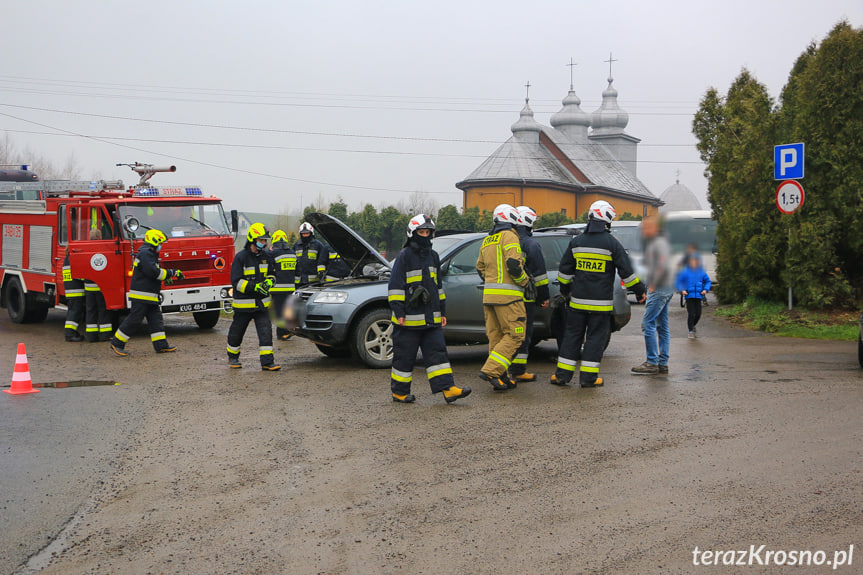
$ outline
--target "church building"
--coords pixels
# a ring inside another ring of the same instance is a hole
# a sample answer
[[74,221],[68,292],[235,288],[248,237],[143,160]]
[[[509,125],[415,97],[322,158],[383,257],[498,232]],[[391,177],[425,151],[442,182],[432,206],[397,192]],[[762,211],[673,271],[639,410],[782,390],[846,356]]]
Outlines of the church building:
[[600,107],[592,115],[584,112],[572,86],[563,101],[563,107],[551,117],[550,127],[537,122],[526,98],[519,120],[511,126],[512,136],[466,178],[455,185],[463,191],[463,204],[465,209],[478,206],[480,210],[490,210],[502,203],[531,206],[539,215],[558,211],[574,219],[585,213],[594,201],[602,199],[611,202],[619,216],[626,212],[643,216],[656,214],[662,203],[636,176],[638,139],[623,131],[628,123],[628,114],[618,106],[616,90],[610,74]]

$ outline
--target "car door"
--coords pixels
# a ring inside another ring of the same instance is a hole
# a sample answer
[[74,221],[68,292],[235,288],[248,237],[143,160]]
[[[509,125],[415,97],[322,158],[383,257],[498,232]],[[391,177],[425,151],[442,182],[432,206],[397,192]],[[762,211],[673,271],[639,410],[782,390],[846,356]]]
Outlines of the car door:
[[482,239],[481,237],[468,242],[442,263],[444,289],[446,294],[447,325],[444,331],[448,341],[479,342],[487,341],[482,300],[482,281],[476,271],[476,264]]

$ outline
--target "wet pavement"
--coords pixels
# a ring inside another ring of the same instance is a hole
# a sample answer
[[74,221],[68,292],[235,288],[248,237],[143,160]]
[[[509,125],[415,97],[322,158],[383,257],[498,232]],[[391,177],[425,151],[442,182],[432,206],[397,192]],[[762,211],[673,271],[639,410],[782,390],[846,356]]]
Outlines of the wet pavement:
[[[457,383],[473,386],[473,395],[450,406],[429,392],[422,370],[415,371],[416,405],[394,405],[388,398],[388,372],[366,369],[351,361],[325,358],[307,341],[277,342],[276,358],[286,366],[281,373],[259,372],[252,329],[244,343],[244,370],[227,370],[224,354],[226,319],[213,332],[199,332],[188,317],[167,317],[168,340],[179,347],[177,354],[154,355],[145,332],[132,336],[129,358],[112,357],[105,344],[63,343],[61,314],[52,311],[46,323],[22,326],[0,317],[0,383],[11,380],[17,342],[25,342],[34,383],[108,381],[122,385],[43,387],[40,394],[0,397],[0,573],[420,573],[693,573],[693,549],[737,549],[765,543],[770,549],[839,550],[863,543],[862,371],[856,364],[856,343],[783,339],[749,332],[713,318],[708,307],[696,340],[686,339],[685,310],[672,304],[672,344],[669,376],[634,376],[628,370],[645,359],[639,325],[642,306],[633,306],[633,322],[614,337],[600,368],[607,386],[592,390],[547,385],[555,354],[549,342],[541,344],[528,365],[540,378],[508,393],[494,393],[474,375],[485,358],[482,348],[449,348]],[[788,567],[748,567],[746,572],[788,573]],[[714,572],[740,572],[717,565]]]

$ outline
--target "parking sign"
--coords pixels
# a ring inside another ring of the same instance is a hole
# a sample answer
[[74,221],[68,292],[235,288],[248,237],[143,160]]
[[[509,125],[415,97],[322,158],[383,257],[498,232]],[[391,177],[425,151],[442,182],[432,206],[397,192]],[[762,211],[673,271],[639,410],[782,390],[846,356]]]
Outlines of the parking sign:
[[774,146],[774,180],[785,180],[802,179],[804,176],[804,143],[794,143]]

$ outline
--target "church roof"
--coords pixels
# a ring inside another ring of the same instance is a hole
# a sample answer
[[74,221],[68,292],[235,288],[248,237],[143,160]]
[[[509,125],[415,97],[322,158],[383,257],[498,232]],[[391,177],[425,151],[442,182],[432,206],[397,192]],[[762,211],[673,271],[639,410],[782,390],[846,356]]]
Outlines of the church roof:
[[694,210],[699,210],[703,209],[699,201],[693,192],[686,186],[682,184],[677,180],[675,184],[669,187],[661,194],[660,199],[666,204],[660,208],[660,212]]

